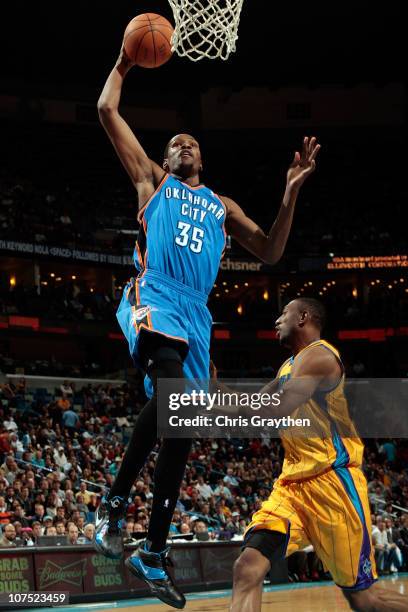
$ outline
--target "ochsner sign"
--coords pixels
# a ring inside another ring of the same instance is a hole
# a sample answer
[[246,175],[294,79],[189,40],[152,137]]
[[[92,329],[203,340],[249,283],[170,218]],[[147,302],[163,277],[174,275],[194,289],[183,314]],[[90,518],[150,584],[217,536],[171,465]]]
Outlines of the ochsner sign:
[[244,271],[255,272],[259,272],[263,266],[262,262],[257,262],[246,260],[234,260],[228,257],[221,261],[220,268],[221,270],[226,271],[240,272]]

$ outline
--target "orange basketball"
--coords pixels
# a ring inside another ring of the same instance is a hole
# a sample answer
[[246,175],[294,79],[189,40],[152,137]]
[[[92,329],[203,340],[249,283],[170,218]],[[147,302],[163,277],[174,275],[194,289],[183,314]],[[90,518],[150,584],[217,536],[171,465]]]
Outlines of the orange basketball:
[[154,13],[145,13],[137,16],[130,21],[126,28],[124,35],[124,45],[127,55],[138,65],[145,68],[155,68],[160,66],[168,61],[172,55],[171,48],[171,39],[174,29],[170,22],[162,16]]

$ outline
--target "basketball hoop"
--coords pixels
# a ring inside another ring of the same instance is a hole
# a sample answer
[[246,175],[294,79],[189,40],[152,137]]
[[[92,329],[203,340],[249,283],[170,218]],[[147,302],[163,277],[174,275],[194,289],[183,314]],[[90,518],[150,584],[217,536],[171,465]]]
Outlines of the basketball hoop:
[[193,61],[198,61],[204,58],[211,59],[220,58],[225,61],[236,48],[236,41],[238,37],[238,29],[243,0],[168,0],[173,12],[175,23],[175,28],[172,40],[172,50],[182,57],[187,57]]

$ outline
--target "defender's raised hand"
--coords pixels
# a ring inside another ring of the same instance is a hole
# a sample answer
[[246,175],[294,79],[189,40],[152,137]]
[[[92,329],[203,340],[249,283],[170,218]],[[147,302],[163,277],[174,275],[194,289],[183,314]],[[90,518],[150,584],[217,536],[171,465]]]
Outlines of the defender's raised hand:
[[315,170],[316,164],[316,157],[321,147],[317,142],[315,137],[305,137],[303,141],[302,153],[301,154],[296,150],[293,161],[289,168],[287,175],[287,183],[289,187],[297,189],[301,187],[306,178]]

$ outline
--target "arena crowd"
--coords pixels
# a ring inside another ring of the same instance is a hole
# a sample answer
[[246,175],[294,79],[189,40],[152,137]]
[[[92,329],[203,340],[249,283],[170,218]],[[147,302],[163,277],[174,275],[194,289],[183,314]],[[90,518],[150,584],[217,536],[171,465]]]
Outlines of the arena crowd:
[[[134,420],[143,403],[143,394],[126,385],[116,386],[101,383],[77,389],[72,382],[65,381],[51,394],[42,389],[28,390],[25,378],[16,382],[5,382],[0,389],[0,547],[42,545],[44,536],[60,537],[64,543],[72,545],[90,544],[93,536],[95,511],[103,495],[114,479]],[[252,514],[267,497],[281,470],[283,456],[280,441],[266,438],[249,440],[205,439],[195,440],[171,526],[170,537],[204,540],[241,538]],[[408,443],[396,440],[368,440],[366,445],[364,470],[368,480],[373,526],[373,537],[379,569],[383,574],[408,568],[408,513],[402,509],[408,509]],[[126,542],[132,542],[145,533],[148,524],[153,493],[153,477],[157,448],[133,485],[124,531]],[[305,581],[327,577],[311,549],[305,549],[288,560],[291,579]]]

